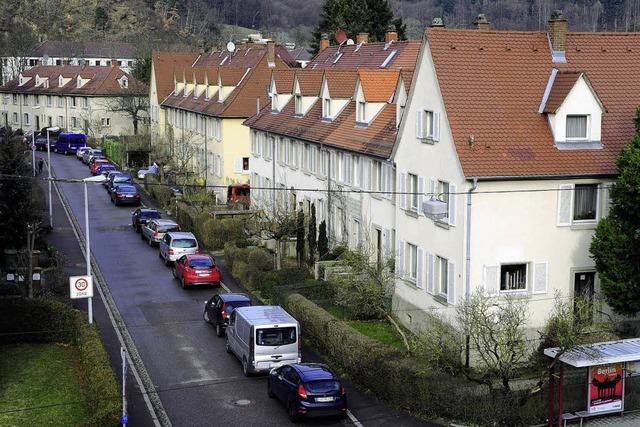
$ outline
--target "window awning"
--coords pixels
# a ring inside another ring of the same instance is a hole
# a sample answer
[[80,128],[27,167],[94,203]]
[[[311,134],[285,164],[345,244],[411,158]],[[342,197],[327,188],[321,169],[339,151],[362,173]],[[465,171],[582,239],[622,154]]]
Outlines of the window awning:
[[[580,346],[565,353],[560,356],[559,360],[568,365],[575,367],[587,367],[596,365],[636,361],[640,361],[640,338],[604,342]],[[549,357],[555,358],[560,351],[560,348],[548,348],[544,350],[544,354]]]

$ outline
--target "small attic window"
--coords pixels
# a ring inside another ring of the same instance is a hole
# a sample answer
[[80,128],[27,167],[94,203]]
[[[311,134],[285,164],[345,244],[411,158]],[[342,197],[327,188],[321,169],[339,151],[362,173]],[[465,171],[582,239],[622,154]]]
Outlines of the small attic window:
[[573,141],[588,140],[588,115],[567,115],[566,120],[566,139]]
[[128,78],[125,76],[124,75],[121,79],[120,84],[122,88],[128,88]]
[[388,67],[390,63],[397,53],[397,49],[394,49],[387,57],[380,66],[380,68],[384,68]]
[[357,122],[362,124],[366,124],[367,122],[366,109],[366,102],[360,100],[357,104]]
[[58,87],[59,86],[61,87],[64,86],[64,80],[61,74],[59,77]]
[[302,96],[298,94],[299,95],[295,95],[294,104],[295,102],[295,115],[300,116],[304,115],[303,114],[303,103]]
[[331,119],[332,115],[331,106],[331,99],[329,98],[323,98],[323,118],[326,119]]
[[271,103],[273,113],[278,111],[278,95],[277,93],[273,93],[271,96]]

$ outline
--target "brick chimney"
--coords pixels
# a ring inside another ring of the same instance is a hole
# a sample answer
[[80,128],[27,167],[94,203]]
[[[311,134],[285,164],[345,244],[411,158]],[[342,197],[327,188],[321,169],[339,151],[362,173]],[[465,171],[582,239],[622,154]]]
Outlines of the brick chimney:
[[327,34],[325,33],[324,32],[321,36],[321,39],[319,45],[319,52],[321,52],[330,46],[330,42]]
[[565,51],[567,28],[568,30],[568,22],[566,18],[560,10],[553,11],[549,20],[549,33],[548,31],[549,38],[553,51],[561,52]]
[[275,42],[271,40],[267,41],[267,59],[268,63],[270,66],[275,65]]
[[433,28],[444,28],[445,26],[445,25],[442,18],[440,17],[434,17],[432,21],[431,26]]
[[359,33],[358,33],[356,38],[357,44],[364,43],[368,43],[369,41],[369,33],[363,32]]
[[397,42],[398,40],[398,34],[396,30],[395,25],[390,25],[387,29],[386,33],[385,34],[385,41],[386,43],[393,42]]
[[484,14],[478,14],[473,23],[474,23],[475,28],[482,31],[487,31],[491,30],[491,26],[489,22]]

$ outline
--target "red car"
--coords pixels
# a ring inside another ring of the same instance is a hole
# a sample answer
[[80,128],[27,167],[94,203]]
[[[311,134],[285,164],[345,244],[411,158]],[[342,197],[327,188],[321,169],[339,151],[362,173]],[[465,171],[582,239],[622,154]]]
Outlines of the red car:
[[111,163],[108,160],[104,159],[96,159],[91,166],[91,171],[92,175],[97,175],[98,173],[98,167],[102,165],[109,164]]
[[212,257],[208,255],[195,254],[185,255],[180,258],[174,263],[173,274],[180,282],[183,288],[194,285],[208,285],[219,286],[220,282],[221,274]]

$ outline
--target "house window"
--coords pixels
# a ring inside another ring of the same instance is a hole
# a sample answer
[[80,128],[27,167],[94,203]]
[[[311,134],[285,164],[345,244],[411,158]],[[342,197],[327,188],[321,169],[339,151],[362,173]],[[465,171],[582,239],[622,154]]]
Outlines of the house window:
[[448,294],[448,280],[449,282],[448,273],[448,259],[436,255],[435,276],[435,282],[436,288],[438,292],[441,296],[446,298]]
[[408,274],[408,278],[414,282],[417,278],[417,266],[418,262],[417,257],[417,246],[409,243],[407,245],[407,262],[408,264],[406,270]]
[[71,117],[71,126],[72,128],[76,128],[77,126],[77,121],[76,117]]
[[424,138],[429,138],[434,139],[435,134],[434,117],[434,112],[427,110],[422,111],[422,124],[421,128],[422,134],[420,135]]
[[249,171],[249,157],[243,157],[242,160],[242,168],[243,172],[245,172]]
[[296,115],[301,116],[302,114],[302,95],[296,95],[295,102],[296,111]]
[[328,119],[329,118],[330,118],[332,114],[331,111],[331,100],[327,98],[324,99],[323,108],[323,117]]
[[52,97],[49,95],[48,94],[46,98],[47,100],[47,106],[50,107],[52,106]]
[[265,159],[271,159],[273,155],[273,153],[274,137],[264,138],[264,134],[263,133],[261,140],[265,141],[265,144],[263,152]]
[[27,94],[23,95],[23,104],[26,105],[24,106],[29,105],[29,96],[30,95]]
[[277,149],[277,159],[279,163],[283,164],[285,161],[285,142],[282,138],[278,138]]
[[380,162],[374,160],[372,166],[373,170],[372,171],[372,190],[375,191],[381,191],[383,190],[382,183],[382,166]]
[[18,96],[17,94],[13,94],[13,104],[16,105],[18,104]]
[[60,115],[60,116],[57,117],[57,126],[60,127],[64,127],[64,117]]
[[598,187],[596,184],[575,184],[574,199],[574,204],[573,221],[591,221],[596,220],[597,211]]
[[29,125],[30,123],[30,117],[28,113],[24,113],[24,121],[25,125]]
[[500,291],[512,291],[527,290],[527,273],[528,265],[524,263],[522,264],[511,264],[501,265],[500,280]]
[[34,99],[35,105],[40,105],[40,95],[34,95]]
[[59,96],[58,99],[58,107],[64,107],[64,98],[61,96]]
[[366,102],[362,101],[359,101],[357,105],[357,122],[362,123],[366,123]]
[[446,211],[449,212],[449,200],[450,196],[449,194],[450,190],[450,186],[448,182],[444,181],[438,181],[437,185],[438,199],[446,203],[447,208]]
[[258,136],[259,134],[255,131],[252,132],[251,147],[251,151],[254,156],[259,156],[257,147],[258,145]]
[[14,112],[13,115],[13,123],[17,124],[18,122],[19,117],[17,112]]
[[272,95],[272,111],[277,112],[278,110],[278,94],[274,93]]
[[566,139],[571,140],[580,140],[587,139],[588,135],[587,133],[588,115],[568,115],[566,119]]
[[303,169],[307,170],[308,172],[309,168],[309,161],[310,153],[309,155],[310,148],[309,144],[304,144],[303,147],[303,161],[302,165]]
[[316,173],[317,171],[317,160],[318,148],[314,146],[311,146],[309,151],[308,166],[308,170],[311,172]]
[[360,157],[358,156],[353,156],[353,183],[355,187],[360,187],[362,184],[362,171],[360,163]]
[[410,173],[408,175],[408,189],[409,193],[410,209],[414,212],[418,212],[418,176]]
[[107,127],[111,125],[110,120],[110,118],[101,118],[101,125]]
[[71,97],[71,108],[75,108],[77,104],[77,102],[76,97]]

